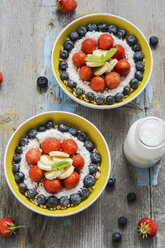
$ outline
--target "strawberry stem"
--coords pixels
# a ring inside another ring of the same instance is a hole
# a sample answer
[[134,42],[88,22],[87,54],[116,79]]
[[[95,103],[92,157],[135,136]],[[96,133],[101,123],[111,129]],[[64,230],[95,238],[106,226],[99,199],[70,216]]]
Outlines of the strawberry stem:
[[150,235],[149,229],[150,231],[149,223],[147,226],[146,223],[141,223],[140,227],[139,225],[138,227],[138,231],[140,235],[144,238],[146,237],[147,239],[148,235],[149,233]]

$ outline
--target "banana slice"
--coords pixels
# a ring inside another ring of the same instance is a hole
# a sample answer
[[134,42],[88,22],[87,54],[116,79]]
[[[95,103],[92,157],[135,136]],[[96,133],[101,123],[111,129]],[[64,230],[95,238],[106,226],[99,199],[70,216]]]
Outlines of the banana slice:
[[101,63],[91,62],[86,62],[86,65],[90,67],[99,67],[103,65],[105,63]]
[[107,50],[98,49],[93,51],[93,55],[98,56],[104,55],[104,57],[107,53]]
[[60,162],[61,161],[67,161],[71,163],[72,165],[73,161],[71,158],[59,158],[53,157],[53,162],[56,163]]
[[48,165],[44,164],[40,161],[39,160],[37,164],[40,169],[47,171],[52,171],[51,165]]
[[57,178],[61,179],[64,179],[68,177],[72,174],[74,170],[74,165],[73,167],[72,165],[64,169],[64,172]]
[[49,153],[49,156],[61,157],[62,159],[62,157],[67,158],[69,158],[69,154],[63,152],[57,151],[53,151]]
[[108,63],[107,61],[107,68],[106,73],[108,73],[112,71],[116,65],[118,61],[117,59],[113,59]]
[[109,64],[107,61],[104,65],[94,71],[94,75],[98,75],[97,76],[104,74],[108,69]]
[[42,155],[40,159],[40,162],[48,166],[52,166],[50,165],[54,164],[54,162],[50,156],[48,155]]
[[58,177],[63,173],[64,169],[60,169],[62,170],[54,171],[46,172],[45,174],[45,178],[50,179],[48,180],[52,180]]

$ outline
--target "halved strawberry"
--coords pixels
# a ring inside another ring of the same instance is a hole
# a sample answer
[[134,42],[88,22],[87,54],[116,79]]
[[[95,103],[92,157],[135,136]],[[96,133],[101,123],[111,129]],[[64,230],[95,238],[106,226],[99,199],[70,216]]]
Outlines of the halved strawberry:
[[118,60],[124,59],[125,55],[125,49],[123,48],[124,47],[118,44],[117,44],[114,46],[112,47],[117,49],[116,53],[112,56],[112,58],[116,58]]
[[78,149],[77,143],[72,139],[66,139],[68,140],[64,140],[61,144],[61,150],[64,152],[70,154],[68,155],[72,155],[76,153]]
[[26,158],[27,163],[32,165],[36,165],[38,161],[39,161],[41,156],[42,156],[42,154],[39,149],[40,148],[33,148],[31,149],[27,152],[25,156]]
[[120,75],[127,76],[127,75],[130,71],[131,67],[129,62],[126,60],[122,59],[123,60],[119,60],[117,63],[115,68],[116,72],[118,72]]
[[41,149],[42,149],[44,153],[49,154],[49,152],[54,151],[59,151],[60,149],[60,144],[61,146],[60,140],[59,140],[55,138],[48,138],[44,140],[41,144]]
[[104,89],[105,87],[105,81],[102,77],[98,76],[94,76],[96,77],[93,77],[90,83],[90,87],[95,91],[100,91]]
[[44,177],[45,173],[43,169],[42,171],[37,165],[33,166],[32,166],[29,171],[29,175],[31,179],[32,180],[38,182],[36,181],[41,181]]
[[93,72],[91,68],[88,66],[84,66],[80,68],[82,69],[79,70],[79,75],[82,80],[86,81],[90,81],[93,76]]
[[86,65],[86,63],[85,59],[87,56],[85,53],[80,51],[80,52],[75,53],[72,58],[73,64],[77,67],[81,67]]
[[80,178],[79,174],[75,171],[71,174],[71,175],[63,180],[63,183],[66,188],[70,189],[74,188],[78,185]]
[[82,42],[82,46],[81,47],[84,53],[88,54],[92,54],[93,51],[96,50],[96,44],[94,40],[90,39],[87,39]]
[[79,155],[76,155],[72,157],[73,162],[73,166],[74,166],[76,171],[80,171],[84,166],[85,162],[83,157]]
[[61,188],[61,184],[60,180],[56,178],[56,179],[51,180],[45,179],[44,183],[44,187],[47,192],[51,194],[54,194],[59,192]]
[[101,49],[106,50],[110,49],[113,45],[113,41],[114,41],[113,37],[109,34],[103,34],[99,37],[98,42],[98,47]]
[[119,86],[121,78],[119,73],[115,72],[111,72],[105,76],[105,80],[107,87],[111,89],[116,88]]

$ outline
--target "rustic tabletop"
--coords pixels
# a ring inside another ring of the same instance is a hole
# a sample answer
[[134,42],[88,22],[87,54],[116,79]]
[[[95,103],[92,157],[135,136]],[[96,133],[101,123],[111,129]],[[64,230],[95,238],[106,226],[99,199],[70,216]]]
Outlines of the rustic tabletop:
[[[18,234],[13,236],[8,240],[0,238],[0,248],[80,248],[90,247],[95,248],[117,247],[112,244],[112,234],[116,231],[120,231],[124,237],[118,247],[134,248],[165,248],[165,238],[164,233],[165,215],[165,175],[164,160],[151,169],[136,169],[127,163],[123,155],[123,142],[130,125],[137,119],[144,116],[155,115],[165,120],[165,103],[164,99],[165,91],[164,79],[165,75],[165,47],[163,42],[165,30],[164,21],[165,0],[98,0],[92,1],[86,0],[78,1],[78,6],[75,13],[64,16],[57,14],[53,5],[56,0],[9,0],[0,0],[0,69],[3,73],[4,80],[0,87],[0,156],[1,160],[0,173],[0,218],[7,216],[13,217],[17,223],[27,225],[26,229],[20,230]],[[63,218],[49,218],[34,213],[23,206],[13,195],[10,191],[5,180],[3,168],[3,159],[5,148],[9,138],[15,129],[25,120],[35,114],[51,110],[61,110],[73,112],[85,117],[96,125],[106,138],[112,155],[112,173],[117,179],[114,189],[106,189],[99,199],[88,209],[81,213],[74,216]],[[51,50],[58,33],[71,21],[87,13],[105,12],[118,15],[127,19],[139,27],[148,39],[150,35],[154,34],[158,36],[160,40],[158,47],[153,50],[154,65],[151,80],[144,92],[133,102],[121,108],[112,110],[95,110],[78,105],[64,94],[54,79],[51,67]],[[158,231],[157,238],[143,241],[137,234],[136,227],[138,220],[149,215],[158,223]],[[49,80],[49,89],[45,92],[40,92],[36,86],[36,79],[41,75],[46,75]],[[117,218],[123,215],[128,218],[128,226],[122,230],[117,226]],[[136,204],[128,205],[126,198],[128,192],[135,192],[137,196]]]

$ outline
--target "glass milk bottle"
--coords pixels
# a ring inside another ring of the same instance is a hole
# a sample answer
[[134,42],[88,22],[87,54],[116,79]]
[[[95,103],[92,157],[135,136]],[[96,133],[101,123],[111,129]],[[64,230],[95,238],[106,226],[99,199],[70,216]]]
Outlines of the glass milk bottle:
[[165,122],[159,118],[153,116],[140,119],[133,123],[129,130],[124,143],[124,153],[127,160],[133,165],[142,168],[147,168],[152,166],[156,164],[161,158],[165,153]]

